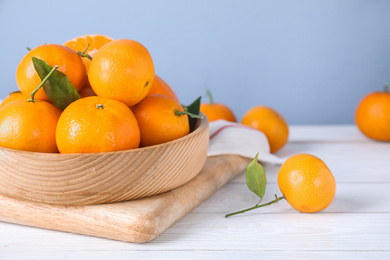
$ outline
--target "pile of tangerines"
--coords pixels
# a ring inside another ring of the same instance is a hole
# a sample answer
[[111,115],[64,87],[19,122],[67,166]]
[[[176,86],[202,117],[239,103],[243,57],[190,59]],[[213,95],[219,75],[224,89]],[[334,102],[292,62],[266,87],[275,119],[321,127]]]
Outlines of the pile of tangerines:
[[[10,94],[1,104],[0,119],[0,146],[13,149],[37,152],[83,153],[104,152],[130,149],[164,143],[187,135],[190,130],[187,113],[180,103],[175,93],[166,82],[155,73],[152,59],[147,49],[137,41],[129,40],[115,40],[105,35],[87,35],[74,38],[61,45],[55,44],[43,44],[29,51],[21,60],[16,71],[16,81],[19,91]],[[269,141],[271,153],[276,152],[286,144],[288,137],[288,126],[280,114],[268,107],[254,107],[243,117],[242,124],[253,127],[263,132]],[[227,106],[218,103],[214,104],[209,93],[211,103],[201,105],[200,110],[212,121],[222,119],[235,122],[235,116]]]
[[[103,35],[88,35],[74,38],[61,45],[55,44],[45,44],[30,50],[22,59],[17,67],[16,80],[19,91],[10,94],[0,105],[0,146],[8,148],[27,151],[53,153],[90,153],[115,151],[131,149],[164,143],[187,135],[190,131],[189,116],[195,116],[182,106],[174,92],[167,83],[156,74],[151,56],[146,48],[135,40],[115,40]],[[280,169],[278,182],[284,198],[296,209],[303,212],[317,212],[327,207],[333,199],[335,192],[335,181],[331,172],[321,160],[315,156],[302,154],[289,158]],[[281,115],[270,107],[258,106],[249,110],[244,116],[241,123],[262,131],[268,139],[272,153],[278,152],[288,141],[288,125]],[[211,122],[220,119],[236,122],[235,116],[227,106],[213,102],[211,97],[210,102],[201,104],[200,109]]]
[[88,153],[124,150],[164,143],[187,135],[190,130],[188,118],[176,95],[169,85],[156,75],[151,55],[143,45],[133,40],[115,40],[103,35],[89,35],[75,38],[66,42],[62,45],[54,44],[44,44],[30,50],[20,62],[16,71],[16,82],[20,91],[12,93],[1,103],[0,118],[0,146],[19,150],[52,153]]
[[[16,81],[19,91],[10,94],[0,105],[0,146],[8,148],[27,151],[53,153],[89,153],[125,150],[160,144],[183,137],[190,132],[189,116],[196,117],[181,105],[176,95],[167,83],[156,74],[151,56],[146,48],[135,40],[115,40],[103,35],[88,35],[74,38],[61,45],[55,44],[45,44],[30,50],[20,62],[16,72]],[[331,172],[322,160],[310,154],[300,154],[288,158],[281,167],[278,176],[278,184],[283,195],[271,202],[227,215],[235,215],[285,199],[296,209],[302,212],[318,212],[327,207],[333,200],[336,188],[336,182]],[[390,94],[386,86],[384,91],[373,93],[364,98],[358,106],[356,113],[356,124],[363,133],[370,138],[380,141],[390,141]],[[289,131],[287,123],[277,111],[265,106],[257,106],[250,109],[244,116],[240,123],[262,131],[268,139],[271,153],[275,153],[287,143]],[[224,104],[214,103],[209,92],[210,102],[201,104],[200,109],[211,122],[220,119],[237,122],[233,112]],[[265,183],[258,187],[262,192],[254,192],[263,196]]]

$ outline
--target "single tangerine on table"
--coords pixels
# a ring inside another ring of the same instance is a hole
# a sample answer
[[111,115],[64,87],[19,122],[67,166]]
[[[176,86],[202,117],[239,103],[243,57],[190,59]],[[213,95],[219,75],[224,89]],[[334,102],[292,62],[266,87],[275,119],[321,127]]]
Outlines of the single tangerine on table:
[[384,91],[380,92],[376,92],[369,94],[363,98],[357,107],[355,115],[355,120],[356,124],[362,133],[368,137],[375,140],[380,141],[390,141],[390,94],[387,84],[384,88]]
[[147,96],[139,103],[132,107],[134,114],[138,121],[141,133],[141,146],[144,147],[163,143],[174,140],[189,134],[190,128],[187,114],[183,114],[184,109],[176,100],[171,97],[159,94]]
[[292,207],[301,212],[310,213],[321,211],[331,204],[334,198],[336,190],[336,182],[334,177],[325,163],[317,157],[309,154],[299,154],[290,157],[284,162],[279,171],[278,176],[278,184],[281,192]]
[[21,99],[12,101],[5,105],[0,111],[0,146],[13,149],[26,151],[50,153],[58,152],[55,137],[57,123],[62,111],[49,102],[36,100],[32,101],[28,101],[27,98]]
[[[84,86],[86,79],[86,71],[85,66],[79,55],[73,50],[65,46],[54,44],[45,44],[37,47],[27,53],[22,59],[17,68],[16,75],[16,81],[19,88],[22,93],[27,96],[42,82],[34,67],[32,60],[33,57],[43,60],[51,66],[58,65],[58,70],[65,74],[76,89],[79,90]],[[35,99],[40,100],[49,100],[43,89],[40,89],[35,95]]]
[[288,141],[288,136],[289,132],[288,125],[282,116],[276,111],[268,107],[262,106],[257,106],[247,111],[243,118],[241,123],[262,131],[266,136],[269,142],[270,148],[271,153],[274,153],[281,149]]
[[169,96],[179,102],[179,100],[177,96],[173,90],[171,88],[162,78],[157,75],[155,75],[151,88],[147,95],[149,96],[150,95],[161,94]]
[[275,194],[275,199],[269,202],[261,204],[262,199],[265,193],[266,185],[267,182],[264,168],[258,162],[258,153],[246,169],[246,178],[248,188],[260,198],[260,202],[254,206],[246,209],[224,215],[228,217],[277,203],[281,200],[286,199],[289,204],[295,209],[304,213],[312,213],[321,211],[330,205],[334,198],[336,190],[336,182],[332,173],[324,162],[316,156],[309,154],[299,154],[289,157],[282,165],[279,170],[278,177],[278,186],[283,195],[279,197]]
[[[90,34],[92,35],[87,35],[79,36],[65,42],[63,45],[68,47],[72,49],[77,52],[80,51],[80,52],[84,52],[92,58],[94,57],[100,48],[109,42],[113,40],[112,38],[104,35],[94,34]],[[91,61],[86,57],[83,57],[82,59],[84,63],[86,68],[86,72],[88,73]]]
[[133,113],[126,105],[119,101],[102,97],[87,97],[78,100],[70,104],[63,112],[58,121],[56,133],[56,139],[58,148],[61,153],[90,153],[116,151],[138,148],[140,141],[140,133],[137,121]]
[[129,107],[134,105],[141,101],[148,93],[153,83],[154,76],[154,67],[152,59],[147,49],[141,44],[132,40],[122,39],[124,40],[115,40],[108,43],[99,49],[92,61],[88,74],[88,78],[92,88],[97,95],[118,100],[124,103]]
[[24,95],[19,91],[17,91],[10,93],[1,103],[0,105],[0,109],[8,103],[15,100],[27,100],[28,98],[28,97]]
[[205,114],[210,122],[212,122],[220,119],[232,122],[237,122],[236,118],[230,108],[223,104],[219,103],[214,103],[211,93],[207,90],[207,96],[208,94],[210,100],[209,103],[202,103],[200,107],[200,111]]

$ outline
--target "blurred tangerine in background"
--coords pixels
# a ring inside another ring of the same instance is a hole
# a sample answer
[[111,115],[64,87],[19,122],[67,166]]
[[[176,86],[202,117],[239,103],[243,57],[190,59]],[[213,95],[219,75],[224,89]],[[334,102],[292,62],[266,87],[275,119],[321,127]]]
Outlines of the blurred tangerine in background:
[[383,91],[379,91],[366,95],[360,102],[357,107],[355,115],[355,122],[359,129],[363,134],[369,138],[379,141],[390,141],[390,93],[388,89],[388,85],[385,85]]
[[209,103],[202,103],[200,107],[200,111],[205,114],[210,122],[212,122],[220,119],[232,122],[237,122],[235,115],[229,107],[221,103],[214,103],[213,97],[210,91],[208,90],[205,92],[209,99]]
[[289,131],[288,125],[282,116],[278,112],[271,108],[264,106],[256,106],[247,111],[242,119],[241,123],[243,124],[259,130],[265,134],[269,142],[270,148],[271,153],[274,153],[281,149],[288,141]]

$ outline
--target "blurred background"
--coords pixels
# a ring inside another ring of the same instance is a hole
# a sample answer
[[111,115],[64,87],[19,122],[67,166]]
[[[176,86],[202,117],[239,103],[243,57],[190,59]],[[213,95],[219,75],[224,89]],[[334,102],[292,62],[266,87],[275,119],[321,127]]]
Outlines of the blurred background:
[[390,1],[384,0],[320,0],[316,1],[210,0],[163,0],[123,1],[119,0],[89,1],[76,0],[54,1],[0,0],[0,75],[1,79],[0,100],[16,89],[15,76],[16,66],[27,52],[26,47],[33,48],[44,43],[62,43],[77,36],[88,34],[104,34],[115,39],[128,38],[142,43],[152,55],[157,75],[161,76],[174,90],[183,104],[189,104],[199,96],[203,96],[203,101],[208,101],[204,96],[207,87],[212,92],[215,101],[228,104],[240,120],[246,111],[256,105],[268,105],[280,112],[289,124],[350,124],[354,122],[354,112],[359,101],[367,93],[382,89],[383,85],[390,80]]

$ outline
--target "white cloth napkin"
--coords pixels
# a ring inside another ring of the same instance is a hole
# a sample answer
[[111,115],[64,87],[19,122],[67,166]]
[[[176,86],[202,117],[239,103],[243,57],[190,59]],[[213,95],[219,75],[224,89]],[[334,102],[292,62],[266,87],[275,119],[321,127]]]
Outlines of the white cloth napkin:
[[223,120],[218,120],[210,123],[210,138],[208,156],[212,156],[226,154],[234,154],[253,159],[257,153],[259,153],[258,160],[261,162],[266,162],[276,164],[282,164],[284,160],[270,153],[270,147],[267,138],[262,132],[243,125],[238,123],[234,123]]

